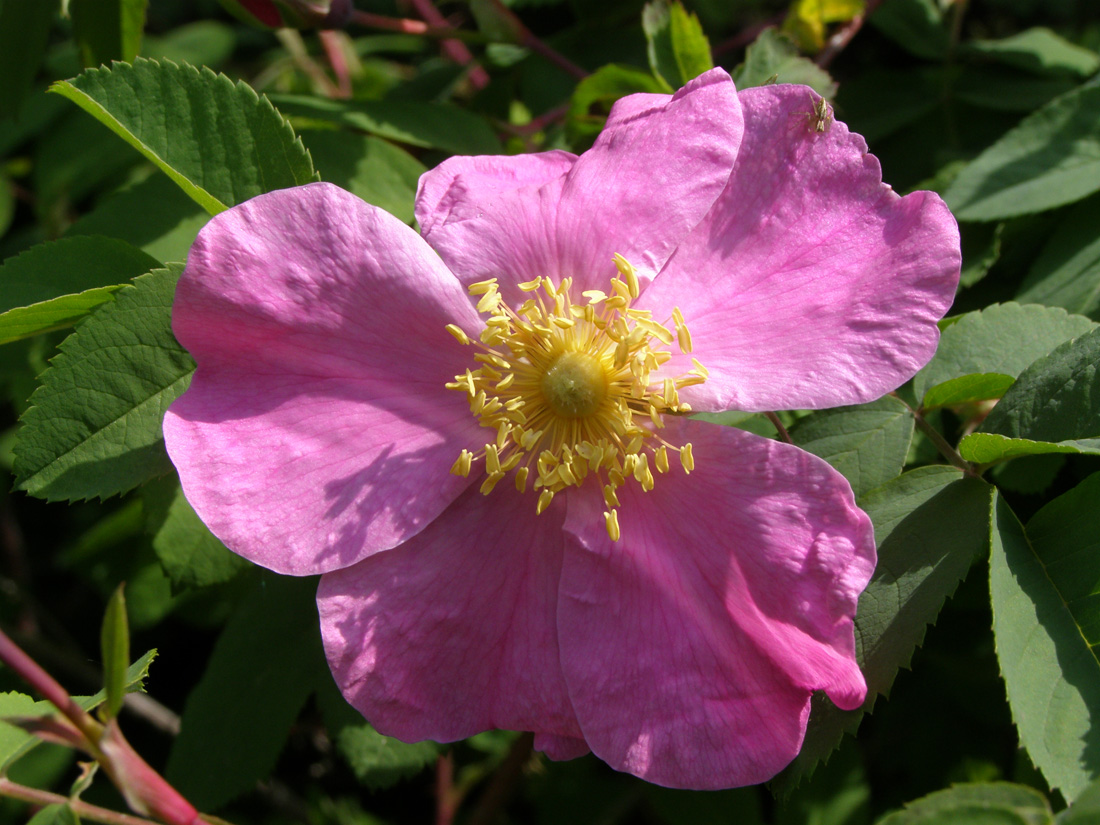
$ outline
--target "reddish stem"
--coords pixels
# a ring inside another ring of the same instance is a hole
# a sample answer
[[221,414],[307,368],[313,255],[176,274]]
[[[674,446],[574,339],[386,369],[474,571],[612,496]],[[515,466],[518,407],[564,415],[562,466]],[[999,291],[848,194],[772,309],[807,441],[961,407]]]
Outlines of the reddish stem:
[[518,35],[520,45],[542,56],[579,80],[584,80],[590,73],[562,55],[532,33],[528,27],[509,9],[498,0],[490,0],[496,11],[502,18],[507,19],[509,25]]
[[352,87],[349,68],[343,46],[341,33],[333,30],[322,30],[317,33],[337,81],[337,86],[335,96],[342,99],[350,98],[352,94]]
[[[484,89],[490,82],[489,76],[485,69],[474,62],[474,56],[462,41],[450,38],[442,40],[441,47],[446,55],[454,62],[469,67],[468,75],[471,85],[477,90]],[[449,27],[446,19],[434,6],[429,0],[410,0],[417,13],[428,23],[437,27]]]
[[154,825],[154,821],[89,804],[78,799],[74,799],[47,791],[20,785],[0,776],[0,795],[30,803],[39,806],[54,804],[63,804],[68,806],[82,819],[103,823],[107,825]]

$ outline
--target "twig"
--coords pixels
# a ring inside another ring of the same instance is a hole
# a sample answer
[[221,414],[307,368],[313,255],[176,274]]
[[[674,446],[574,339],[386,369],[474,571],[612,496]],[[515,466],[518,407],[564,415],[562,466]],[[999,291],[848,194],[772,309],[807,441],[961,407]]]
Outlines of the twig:
[[479,800],[475,809],[468,820],[468,825],[491,825],[512,796],[522,776],[523,770],[530,759],[533,749],[534,734],[527,732],[516,739],[505,758],[494,772],[485,791]]
[[924,417],[921,410],[915,409],[896,393],[889,394],[905,405],[913,416],[916,426],[929,438],[940,453],[949,463],[958,468],[968,475],[977,476],[979,475],[974,466],[965,460]]
[[290,55],[296,66],[311,79],[316,87],[325,97],[334,98],[339,97],[339,90],[322,69],[312,58],[307,51],[301,36],[296,29],[283,28],[276,31],[276,36]]
[[507,25],[516,36],[519,45],[541,55],[549,61],[577,79],[582,80],[589,76],[589,72],[571,61],[551,47],[539,38],[509,9],[499,0],[489,0],[500,17],[505,20]]
[[868,16],[881,4],[882,0],[866,0],[865,7],[863,13],[854,17],[837,31],[828,41],[824,48],[819,52],[814,62],[821,68],[827,68],[831,63],[847,46],[859,31]]
[[71,799],[62,795],[17,784],[6,778],[0,776],[0,795],[41,806],[56,804],[68,805],[80,818],[110,825],[160,825],[155,821],[89,804],[79,799]]
[[436,765],[436,781],[435,785],[436,805],[435,825],[452,825],[457,810],[458,800],[453,783],[454,773],[454,764],[452,752],[448,752],[438,757]]
[[[467,46],[462,41],[452,38],[442,40],[441,47],[446,55],[453,61],[460,65],[469,67],[468,74],[469,81],[475,90],[480,90],[489,85],[490,79],[486,70],[475,62],[474,57]],[[429,0],[410,0],[417,13],[429,24],[439,27],[444,27],[448,25],[446,18],[439,12]]]
[[775,412],[765,412],[764,414],[777,430],[781,440],[793,444],[793,441],[787,430]]
[[712,50],[712,55],[716,57],[725,53],[742,49],[754,42],[765,29],[781,25],[786,14],[780,14],[759,23],[747,27],[732,37],[715,46]]
[[337,81],[335,96],[342,99],[350,98],[352,94],[352,87],[349,68],[342,41],[344,36],[341,32],[330,30],[322,30],[318,32],[318,36]]

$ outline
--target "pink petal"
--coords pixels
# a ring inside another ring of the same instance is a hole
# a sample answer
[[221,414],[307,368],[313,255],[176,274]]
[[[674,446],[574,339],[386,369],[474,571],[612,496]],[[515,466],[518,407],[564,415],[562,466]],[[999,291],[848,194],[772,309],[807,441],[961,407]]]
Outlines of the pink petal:
[[659,784],[700,789],[753,784],[769,779],[798,754],[813,690],[824,690],[842,708],[856,708],[865,696],[865,683],[854,661],[853,617],[857,598],[871,575],[875,556],[870,520],[855,506],[847,481],[822,461],[794,447],[714,424],[673,420],[665,432],[674,443],[693,442],[696,470],[688,477],[675,467],[648,494],[629,484],[619,490],[622,541],[612,545],[604,530],[599,497],[584,490],[569,499],[566,530],[576,535],[581,547],[566,543],[559,622],[563,664],[577,716],[591,750],[610,764]]
[[[426,239],[465,283],[496,276],[506,285],[544,275],[556,280],[573,276],[577,290],[606,287],[614,271],[613,254],[622,254],[637,267],[644,279],[653,276],[722,190],[737,151],[742,126],[740,109],[733,83],[721,69],[700,76],[672,96],[657,95],[631,96],[616,104],[606,126],[593,147],[565,169],[569,157],[557,152],[541,161],[483,163],[482,158],[447,164],[423,177],[416,211]],[[557,178],[548,175],[558,165],[563,171]]]
[[469,354],[443,328],[453,321],[474,332],[480,324],[462,288],[425,243],[397,219],[330,185],[319,184],[267,194],[218,215],[199,233],[177,291],[172,327],[199,364],[189,389],[170,409],[163,423],[167,445],[189,501],[215,534],[236,552],[278,572],[308,574],[339,568],[404,541],[440,513],[469,482],[448,473],[460,450],[477,442],[480,433],[462,394],[446,390],[443,384],[468,367]]
[[567,694],[559,662],[556,611],[561,558],[563,508],[556,503],[538,517],[533,493],[520,494],[504,481],[489,497],[472,487],[426,529],[397,549],[376,555],[352,567],[324,575],[318,593],[322,635],[330,666],[343,694],[380,732],[406,740],[454,741],[491,728],[530,730],[550,739],[548,747],[557,749],[581,737]]
[[[930,359],[938,342],[937,322],[952,303],[961,261],[957,224],[938,195],[921,191],[901,198],[881,182],[881,169],[862,139],[837,121],[823,134],[813,131],[809,115],[815,96],[804,87],[783,85],[750,89],[739,94],[745,113],[745,134],[729,185],[707,217],[679,249],[637,304],[663,318],[679,304],[694,339],[695,355],[712,373],[709,381],[682,394],[697,410],[817,408],[870,401],[902,384]],[[691,366],[686,356],[677,356],[668,368],[678,370]]]

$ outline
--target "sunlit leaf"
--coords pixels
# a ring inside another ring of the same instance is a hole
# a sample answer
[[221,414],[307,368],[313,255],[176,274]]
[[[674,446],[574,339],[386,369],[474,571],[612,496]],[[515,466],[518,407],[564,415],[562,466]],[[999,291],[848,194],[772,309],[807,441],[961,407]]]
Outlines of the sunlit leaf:
[[308,154],[288,124],[265,97],[258,96],[250,86],[204,69],[139,58],[132,64],[116,64],[110,68],[90,69],[73,79],[56,83],[50,89],[73,101],[153,162],[192,198],[212,214],[265,192],[304,184],[316,179]]
[[61,345],[61,353],[42,377],[42,385],[32,397],[33,405],[24,416],[15,449],[14,469],[20,489],[49,500],[105,497],[123,493],[140,483],[172,470],[164,446],[160,423],[169,404],[188,386],[194,361],[175,340],[170,329],[170,310],[181,265],[143,275],[117,293],[115,302],[101,308]]
[[1100,556],[1094,516],[1100,506],[1100,474],[1093,474],[1076,488],[1043,507],[1025,528],[999,496],[994,505],[991,592],[997,654],[1020,741],[1049,784],[1071,801],[1100,774],[1100,728],[1094,723],[1100,713],[1100,665],[1096,646],[1100,639]]

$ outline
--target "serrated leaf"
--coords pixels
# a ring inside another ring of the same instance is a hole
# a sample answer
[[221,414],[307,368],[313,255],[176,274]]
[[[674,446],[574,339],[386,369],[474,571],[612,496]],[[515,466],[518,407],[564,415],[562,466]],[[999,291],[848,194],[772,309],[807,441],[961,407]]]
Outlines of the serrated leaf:
[[[40,740],[20,729],[0,721],[0,775],[5,775],[12,764],[30,750],[40,744]],[[43,716],[55,712],[53,705],[46,701],[36,701],[29,695],[14,693],[0,693],[0,718],[16,716]],[[124,689],[126,693],[144,691],[144,681],[148,674],[149,667],[158,652],[154,649],[147,652],[127,669]],[[106,698],[104,690],[92,696],[73,696],[74,701],[84,709],[90,711],[102,703]]]
[[139,54],[145,21],[147,0],[68,0],[68,8],[72,21],[74,38],[78,44],[84,66],[89,67],[116,61],[131,61]]
[[983,422],[982,431],[1036,441],[1059,442],[1100,437],[1100,333],[1100,327],[1090,331],[1057,347],[1048,355],[1037,360],[1027,368]]
[[845,733],[854,732],[865,713],[871,710],[879,694],[887,695],[899,668],[907,666],[915,649],[922,643],[928,625],[934,623],[946,599],[952,595],[974,561],[989,550],[988,519],[993,488],[948,466],[938,465],[911,470],[858,500],[874,523],[879,560],[868,587],[861,596],[855,620],[856,656],[868,684],[868,696],[861,709],[842,712],[820,694],[814,696],[808,728],[801,753],[774,783],[783,791],[792,789],[838,746]]
[[775,28],[766,28],[746,50],[745,61],[731,73],[738,89],[764,85],[774,76],[777,83],[808,85],[827,100],[836,96],[837,86],[828,73],[800,54],[792,40]]
[[1059,223],[1039,254],[1021,285],[1017,300],[1062,307],[1072,312],[1084,315],[1094,314],[1100,307],[1100,234],[1096,231],[1100,223],[1100,196],[1095,196],[1073,207]]
[[372,791],[387,788],[401,780],[413,776],[436,759],[445,746],[429,740],[415,743],[408,743],[380,734],[368,724],[360,713],[348,704],[329,675],[325,673],[317,687],[316,701],[332,740],[359,780]]
[[174,591],[192,588],[200,588],[229,581],[242,571],[251,567],[249,562],[227,549],[204,525],[185,498],[176,477],[167,481],[145,485],[142,491],[146,513],[153,536],[153,548],[165,571],[171,580]]
[[663,80],[668,86],[669,91],[675,90],[713,67],[710,46],[697,16],[686,11],[680,0],[652,0],[643,8],[642,25],[647,41],[647,52],[650,66],[655,76]]
[[1100,69],[1100,57],[1097,53],[1069,41],[1047,28],[1034,27],[999,40],[972,40],[961,48],[962,53],[991,59],[1039,75],[1067,75],[1082,78],[1088,77]]
[[410,145],[437,149],[456,154],[499,154],[502,150],[501,144],[485,120],[470,112],[448,104],[401,101],[340,101],[297,95],[272,95],[272,100],[285,116],[306,122],[334,124]]
[[437,743],[429,741],[406,743],[380,734],[367,724],[344,727],[337,736],[337,746],[359,780],[373,791],[391,786],[401,779],[414,775],[437,758],[441,748]]
[[969,375],[994,373],[1015,378],[1034,361],[1048,353],[1061,343],[1095,328],[1097,324],[1084,317],[1071,315],[1058,308],[1006,303],[992,305],[982,310],[963,315],[943,330],[939,346],[933,359],[915,376],[913,388],[917,397],[923,399],[932,387],[947,381]]
[[950,407],[978,401],[1000,398],[1011,386],[1016,379],[1011,376],[994,373],[977,373],[946,381],[934,386],[926,393],[921,406],[926,411],[944,407]]
[[1069,808],[1058,815],[1056,819],[1057,825],[1096,825],[1100,820],[1100,781],[1091,784],[1080,794]]
[[35,246],[18,256],[8,259],[0,268],[0,343],[6,343],[43,332],[69,326],[87,315],[97,306],[110,300],[113,293],[128,281],[161,264],[156,259],[123,241],[99,236],[87,236],[82,238],[63,239]]
[[880,819],[875,825],[975,825],[1051,825],[1054,821],[1053,813],[1045,797],[1033,788],[1004,782],[957,785],[906,804],[905,808]]
[[1031,455],[1052,454],[1077,454],[1100,455],[1100,438],[1069,440],[1058,442],[1045,442],[981,432],[968,434],[959,443],[959,453],[965,460],[979,464],[989,464],[1007,459]]
[[1051,787],[1059,789],[1070,802],[1100,774],[1100,729],[1094,724],[1100,709],[1100,662],[1097,658],[1097,594],[1093,593],[1100,577],[1094,514],[1100,505],[1100,475],[1094,474],[1073,490],[1044,506],[1025,528],[999,495],[994,504],[990,581],[996,651],[1020,741]]
[[272,771],[292,724],[326,667],[322,652],[314,596],[317,580],[266,576],[257,583],[224,628],[199,683],[188,698],[181,720],[181,731],[172,746],[165,778],[202,811],[216,808],[247,791]]
[[149,159],[211,215],[268,191],[296,186],[316,180],[310,157],[290,126],[265,97],[258,95],[250,86],[204,69],[139,58],[133,63],[86,71],[74,79],[53,84],[49,89],[73,101]]
[[1060,96],[1022,121],[965,167],[944,194],[944,199],[960,220],[989,221],[1035,213],[1080,200],[1100,189],[1100,84],[1089,84]]
[[168,405],[186,389],[195,364],[174,338],[169,327],[174,288],[183,265],[175,265],[142,276],[118,292],[114,302],[101,308],[61,345],[61,351],[42,377],[42,385],[33,395],[16,442],[13,468],[19,488],[41,498],[75,500],[120,494],[172,469],[162,440],[161,421]]
[[413,205],[419,178],[426,171],[426,167],[402,149],[380,139],[351,132],[331,130],[308,130],[301,133],[302,140],[310,151],[322,179],[341,186],[369,203],[384,209],[407,223],[413,222]]
[[109,599],[102,624],[100,636],[103,667],[105,701],[102,709],[103,721],[115,718],[121,708],[124,697],[127,671],[130,661],[129,633],[124,592],[124,585],[120,584]]
[[18,113],[44,58],[54,17],[60,5],[59,0],[34,0],[34,2],[0,2],[0,120],[13,117]]
[[790,433],[795,444],[827,461],[848,479],[857,498],[898,476],[904,467],[914,427],[914,418],[902,401],[888,396],[867,404],[820,411],[799,420]]

